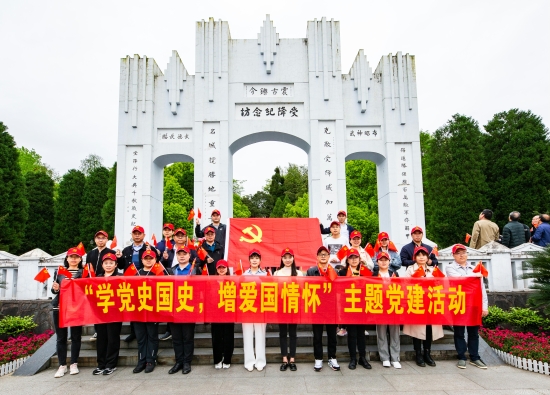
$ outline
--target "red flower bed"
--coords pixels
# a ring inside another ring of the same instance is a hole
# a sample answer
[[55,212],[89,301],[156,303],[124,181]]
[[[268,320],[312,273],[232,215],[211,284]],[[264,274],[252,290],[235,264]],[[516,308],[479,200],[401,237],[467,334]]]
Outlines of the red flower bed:
[[481,327],[480,334],[490,346],[511,354],[517,357],[535,360],[550,363],[550,336],[542,332],[537,335],[529,332],[525,333],[519,332],[515,332],[511,330],[498,328],[494,329],[489,329]]
[[0,341],[0,364],[2,364],[27,356],[32,354],[46,342],[52,335],[53,331],[49,330],[44,333],[39,335],[33,335],[29,336],[21,335],[15,338],[11,337],[6,341]]

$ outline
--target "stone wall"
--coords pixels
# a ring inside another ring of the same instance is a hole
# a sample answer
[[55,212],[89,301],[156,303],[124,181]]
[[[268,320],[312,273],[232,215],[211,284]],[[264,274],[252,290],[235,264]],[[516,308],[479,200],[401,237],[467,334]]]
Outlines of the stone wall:
[[49,329],[54,330],[54,326],[53,322],[51,300],[7,300],[5,301],[0,301],[0,317],[7,316],[25,316],[32,315],[34,318],[34,322],[38,325],[35,329],[35,333],[42,333]]
[[512,307],[526,307],[528,298],[532,295],[532,292],[487,292],[488,296],[489,306],[498,306],[504,310],[508,310]]

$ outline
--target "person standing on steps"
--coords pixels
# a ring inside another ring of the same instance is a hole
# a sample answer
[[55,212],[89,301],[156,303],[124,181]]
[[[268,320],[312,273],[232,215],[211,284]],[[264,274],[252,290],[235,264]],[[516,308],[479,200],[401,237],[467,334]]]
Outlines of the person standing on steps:
[[[211,331],[214,365],[215,369],[228,369],[230,368],[234,351],[234,322],[229,322],[227,323],[211,323]],[[216,263],[217,276],[229,276],[228,262],[222,259]]]
[[[206,227],[201,230],[200,227],[200,219],[196,217],[195,237],[200,238],[205,237],[206,234],[205,229],[211,227],[215,229],[215,239],[220,245],[222,251],[225,251],[226,235],[226,225],[221,223],[221,215],[220,210],[214,209],[211,214],[212,222]],[[214,272],[209,274],[215,274]]]

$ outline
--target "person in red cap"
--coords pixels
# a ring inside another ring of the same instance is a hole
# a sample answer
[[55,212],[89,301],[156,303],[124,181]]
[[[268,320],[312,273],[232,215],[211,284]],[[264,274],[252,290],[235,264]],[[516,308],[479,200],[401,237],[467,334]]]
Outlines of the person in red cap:
[[[394,325],[376,324],[377,342],[380,358],[384,367],[389,367],[392,365],[397,369],[401,369],[400,358],[400,325]],[[390,267],[390,255],[386,252],[380,251],[375,257],[378,264],[374,267],[373,276],[376,277],[388,278],[395,277],[399,277],[398,273]]]
[[421,246],[428,250],[429,256],[427,264],[429,266],[437,266],[438,262],[437,258],[432,252],[432,248],[426,244],[422,243],[423,235],[423,231],[421,227],[415,226],[411,231],[411,236],[412,240],[411,243],[404,245],[400,251],[400,255],[402,266],[406,268],[414,264],[413,255],[416,248]]
[[[94,326],[97,336],[96,350],[97,356],[97,368],[93,371],[93,375],[110,375],[115,371],[117,366],[120,348],[120,334],[122,326],[122,322],[109,322],[111,323],[95,324]],[[119,276],[117,269],[117,261],[114,253],[106,253],[102,259],[102,266],[103,272],[96,277],[104,277]]]
[[[233,321],[228,323],[211,323],[211,331],[214,365],[215,369],[230,369],[232,358],[234,350],[234,325]],[[228,261],[221,259],[216,264],[217,276],[228,276],[229,274]]]
[[[279,336],[282,359],[282,363],[280,367],[280,371],[286,371],[289,367],[291,371],[296,371],[297,367],[295,361],[297,342],[297,324],[279,324]],[[293,250],[289,248],[284,248],[281,253],[281,260],[279,268],[275,273],[274,276],[303,276],[303,273],[297,269]],[[289,344],[290,348],[287,347],[287,332],[290,340]]]
[[[207,227],[212,227],[216,230],[215,235],[215,239],[220,245],[223,251],[225,250],[226,236],[226,225],[221,223],[221,215],[220,210],[214,209],[211,214],[211,219],[212,221]],[[200,229],[200,219],[197,217],[195,221],[196,223],[195,231],[195,235],[198,239],[206,236],[205,229],[207,228]]]
[[[139,226],[133,226],[131,234],[132,240],[132,244],[124,248],[123,250],[117,249],[116,252],[118,267],[125,271],[133,262],[137,270],[140,270],[143,266],[142,257],[145,251],[151,250],[151,246],[144,241],[145,237],[145,232],[143,227]],[[157,262],[160,256],[155,248],[155,251]]]
[[[360,255],[360,263],[372,271],[374,266],[373,260],[363,247],[361,247],[362,236],[360,232],[355,230],[350,233],[350,247],[357,249]],[[341,265],[345,266],[347,259],[346,257],[342,260]]]
[[[68,278],[56,270],[54,274],[54,280],[52,286],[51,291],[55,296],[52,301],[54,326],[57,337],[56,344],[56,349],[59,363],[59,367],[55,374],[55,378],[63,377],[68,370],[66,365],[67,353],[68,327],[63,328],[59,327],[59,296],[62,282]],[[70,375],[79,374],[78,361],[81,345],[82,326],[75,326],[71,328],[71,356]],[[81,278],[83,269],[82,264],[82,257],[81,253],[77,247],[73,247],[68,250],[64,265],[73,277],[67,280]]]
[[[356,369],[357,363],[366,369],[370,369],[372,368],[366,357],[366,340],[365,336],[366,326],[365,324],[346,324],[348,339],[348,349],[350,356],[350,360],[348,368],[352,370]],[[361,264],[360,259],[360,254],[357,249],[352,247],[348,250],[345,267],[339,271],[338,275],[345,277],[350,272],[353,277],[359,277]],[[357,350],[359,353],[359,361],[357,361]]]
[[174,238],[175,231],[174,230],[175,228],[173,224],[169,223],[165,223],[163,226],[163,230],[162,231],[163,235],[163,239],[157,243],[156,247],[159,255],[160,255],[164,254],[162,253],[167,250],[166,244],[166,240],[170,240],[172,247],[175,243]]
[[378,236],[379,248],[378,250],[375,250],[375,255],[373,259],[375,268],[377,267],[377,260],[376,262],[378,252],[385,252],[390,258],[390,267],[394,272],[400,269],[402,265],[401,258],[399,254],[396,250],[391,250],[389,247],[390,240],[388,232],[380,232]]
[[[353,232],[354,228],[350,225],[346,223],[347,214],[345,210],[340,210],[337,214],[338,223],[339,223],[341,228],[340,232],[345,238],[349,239],[349,235]],[[328,228],[324,228],[322,224],[320,222],[320,226],[321,234],[332,234],[331,230],[332,222],[331,224]]]
[[[406,324],[403,328],[403,333],[409,335],[413,338],[413,344],[416,355],[416,363],[418,366],[425,367],[427,363],[430,366],[437,366],[431,355],[431,345],[432,341],[444,337],[442,325],[412,325]],[[428,265],[430,251],[425,246],[420,246],[415,249],[413,255],[414,264],[407,267],[405,277],[410,277],[420,268],[424,269],[425,277],[433,277],[433,268]],[[424,347],[424,352],[422,353],[421,345]]]
[[204,229],[205,239],[201,246],[201,248],[205,250],[207,254],[204,260],[201,260],[198,256],[196,265],[197,265],[203,270],[208,270],[209,275],[216,275],[216,264],[219,260],[224,258],[224,250],[222,246],[216,239],[216,229],[210,226],[209,226]]
[[337,271],[341,268],[341,264],[340,260],[337,255],[339,250],[345,246],[349,247],[349,236],[343,236],[340,232],[342,228],[341,227],[338,221],[333,221],[330,226],[331,236],[324,238],[323,245],[329,250],[331,255],[329,262]]
[[[103,273],[102,261],[104,256],[107,254],[115,254],[115,251],[106,247],[106,244],[108,240],[108,235],[106,231],[101,230],[95,233],[94,241],[97,247],[90,251],[86,255],[86,265],[90,265],[93,269],[97,276]],[[121,262],[120,269],[124,269],[124,268]]]
[[[244,366],[248,371],[252,372],[255,366],[258,371],[262,371],[266,365],[265,338],[266,340],[266,323],[242,323],[244,358]],[[252,249],[249,253],[249,261],[250,265],[249,269],[244,272],[243,275],[248,276],[265,276],[268,274],[260,268],[261,262],[261,255],[260,251],[256,249]]]
[[[328,365],[332,370],[339,371],[340,367],[336,359],[337,335],[336,337],[337,325],[335,324],[312,324],[313,337],[314,359],[315,357],[314,371],[319,372],[322,370],[323,364],[323,328],[325,325],[327,337]],[[306,276],[325,276],[329,263],[330,252],[326,246],[320,246],[317,251],[317,265],[310,267],[307,271]]]
[[[465,354],[467,350],[470,357],[470,364],[481,369],[487,369],[486,365],[481,359],[479,352],[479,326],[461,326],[453,325],[455,348],[458,354],[458,359],[457,368],[466,369],[466,363],[467,359]],[[454,261],[446,266],[445,270],[447,277],[480,277],[482,296],[482,317],[488,316],[488,299],[485,287],[481,273],[473,273],[475,266],[468,262],[467,248],[461,244],[455,244],[452,248],[452,252]],[[468,334],[468,340],[466,344],[465,335],[466,330]]]

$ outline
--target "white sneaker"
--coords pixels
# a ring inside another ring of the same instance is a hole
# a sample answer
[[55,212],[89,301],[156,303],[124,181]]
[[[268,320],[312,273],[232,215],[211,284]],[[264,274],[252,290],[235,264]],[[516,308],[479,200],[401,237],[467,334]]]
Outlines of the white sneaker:
[[264,367],[260,367],[256,366],[256,369],[259,371],[263,371]]
[[315,360],[314,370],[317,372],[320,372],[322,369],[323,365],[323,361],[321,360]]
[[54,377],[57,378],[63,377],[67,372],[67,368],[66,365],[62,365],[64,366],[59,366],[59,367]]
[[254,366],[253,366],[249,368],[247,367],[244,368],[250,372],[252,372],[254,370]]
[[215,364],[215,369],[222,369],[223,364],[223,360],[219,362],[220,363]]
[[79,369],[78,368],[77,363],[75,363],[70,365],[70,375],[74,375],[79,373]]
[[401,369],[401,365],[400,362],[396,361],[392,362],[394,368],[399,369]]
[[385,367],[389,368],[391,366],[390,361],[387,360],[382,362],[383,363],[383,367]]
[[229,364],[224,364],[222,365],[223,369],[229,369],[231,365]]
[[336,359],[334,358],[330,358],[328,362],[329,367],[335,371],[339,371],[340,370],[340,366],[338,364]]
[[90,341],[97,341],[97,333],[95,333],[90,337]]
[[369,336],[369,332],[366,330],[365,331],[365,335],[368,336]]

